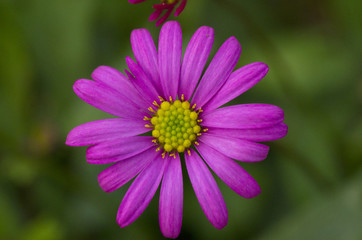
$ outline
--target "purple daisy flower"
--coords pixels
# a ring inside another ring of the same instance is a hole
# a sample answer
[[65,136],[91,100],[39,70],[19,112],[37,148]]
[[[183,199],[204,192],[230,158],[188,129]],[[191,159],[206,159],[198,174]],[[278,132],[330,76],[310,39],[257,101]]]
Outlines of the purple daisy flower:
[[[156,4],[152,7],[156,10],[149,16],[149,21],[153,21],[157,20],[156,25],[157,26],[161,25],[161,24],[167,20],[167,19],[171,14],[177,5],[174,16],[176,17],[181,14],[185,7],[187,2],[187,0],[160,0],[162,4]],[[147,0],[127,0],[130,2],[128,3],[137,4],[145,1]],[[164,12],[165,12],[163,16],[160,15]]]
[[206,216],[213,226],[221,230],[227,223],[228,217],[226,205],[208,166],[235,192],[245,198],[251,198],[260,194],[260,188],[256,181],[234,160],[245,162],[257,162],[266,158],[269,147],[258,142],[275,140],[284,137],[287,132],[287,126],[283,122],[283,111],[279,107],[265,104],[245,104],[218,108],[249,89],[265,76],[268,70],[267,65],[260,62],[252,63],[233,72],[241,52],[241,46],[235,37],[231,37],[223,43],[202,76],[202,73],[212,47],[214,36],[214,29],[204,26],[199,28],[194,34],[187,47],[182,60],[182,32],[178,22],[166,22],[160,31],[158,51],[149,32],[145,29],[134,30],[131,35],[131,43],[136,62],[127,56],[126,60],[129,70],[127,76],[110,67],[100,66],[92,74],[92,80],[79,79],[74,83],[74,91],[84,101],[103,111],[119,117],[86,123],[71,130],[65,144],[72,146],[82,146],[91,145],[86,152],[87,162],[94,164],[102,164],[115,163],[97,176],[102,189],[107,192],[113,191],[135,178],[124,197],[117,213],[117,222],[122,227],[129,225],[139,217],[153,197],[160,184],[159,220],[161,231],[165,237],[175,238],[180,234],[183,206],[183,180],[180,160],[184,159],[188,173],[197,198]]

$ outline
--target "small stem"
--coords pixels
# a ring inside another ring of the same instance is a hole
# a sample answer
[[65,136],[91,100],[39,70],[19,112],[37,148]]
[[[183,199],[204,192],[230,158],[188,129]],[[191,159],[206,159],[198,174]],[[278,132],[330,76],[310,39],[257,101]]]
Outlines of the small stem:
[[293,160],[294,163],[307,174],[309,178],[313,180],[318,188],[319,188],[321,192],[324,192],[329,189],[334,185],[333,182],[326,177],[320,173],[320,171],[303,156],[297,151],[293,149],[289,148],[284,145],[275,143],[270,143],[269,145],[274,149],[281,153],[289,159]]

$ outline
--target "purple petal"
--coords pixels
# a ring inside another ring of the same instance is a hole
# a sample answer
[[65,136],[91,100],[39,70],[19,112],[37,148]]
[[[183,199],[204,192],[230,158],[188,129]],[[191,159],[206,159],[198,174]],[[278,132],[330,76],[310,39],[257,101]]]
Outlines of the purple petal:
[[203,158],[214,172],[235,192],[245,198],[252,198],[258,195],[261,191],[261,190],[257,182],[238,164],[234,161],[228,157],[209,147],[205,144],[200,144],[199,146],[195,146]]
[[207,132],[209,134],[220,136],[226,136],[236,138],[243,139],[256,142],[271,141],[279,139],[284,137],[287,133],[288,129],[287,125],[283,123],[279,123],[270,127],[263,128],[245,129],[236,129],[214,128],[209,128]]
[[136,104],[139,108],[147,109],[148,105],[134,87],[124,74],[113,68],[106,66],[100,66],[94,70],[91,76],[96,81],[116,90],[119,93]]
[[152,161],[155,159],[158,153],[152,148],[142,153],[122,161],[118,162],[111,166],[107,168],[98,175],[98,181],[101,188],[106,192],[111,192],[119,188],[137,175],[141,171]]
[[155,9],[155,11],[150,15],[149,20],[150,21],[154,21],[159,18],[163,11],[162,9]]
[[159,153],[158,155],[136,178],[128,190],[122,201],[117,214],[117,223],[122,227],[128,226],[130,224],[138,218],[146,208],[153,197],[160,183],[164,170],[168,163],[168,158],[163,159]]
[[192,100],[193,104],[197,104],[197,107],[203,107],[215,94],[222,86],[229,77],[235,66],[236,65],[241,53],[241,47],[239,43],[235,37],[231,37],[222,45],[214,57],[204,74],[195,92],[194,96]]
[[284,113],[282,109],[278,107],[273,105],[263,104],[242,104],[233,106],[225,107],[208,112],[202,115],[203,120],[202,125],[206,127],[225,128],[245,129],[252,128],[264,128],[272,126],[278,124],[282,122],[284,118]]
[[176,154],[176,158],[170,157],[169,161],[169,165],[165,171],[162,182],[160,194],[159,211],[159,216],[160,228],[163,235],[168,238],[176,238],[180,234],[182,222],[183,198],[183,186],[182,171],[181,166],[180,159],[178,154]]
[[268,66],[266,64],[259,62],[255,62],[257,63],[252,63],[245,66],[237,70],[231,74],[229,78],[219,91],[215,95],[203,108],[204,112],[210,109],[215,109],[237,97],[252,87],[257,83],[267,74],[268,70]]
[[236,160],[247,162],[255,162],[264,160],[267,156],[269,150],[268,146],[262,144],[240,139],[229,137],[227,136],[221,137],[209,134],[204,134],[198,139],[204,143],[223,154],[227,156]]
[[159,93],[162,89],[159,76],[158,67],[158,61],[157,50],[151,35],[148,30],[144,29],[137,29],[132,31],[131,36],[131,43],[134,55],[138,64],[139,64]]
[[134,76],[134,78],[132,78],[132,82],[135,87],[142,96],[147,100],[149,104],[150,104],[154,103],[152,102],[159,99],[158,98],[159,94],[149,78],[148,78],[146,74],[140,66],[133,61],[130,57],[126,57],[126,62],[131,72]]
[[174,16],[177,17],[180,13],[181,15],[181,13],[184,9],[186,5],[187,1],[188,0],[182,0],[181,4],[179,6],[176,10]]
[[154,144],[152,141],[153,137],[139,136],[134,137],[122,138],[114,140],[110,142],[103,142],[99,144],[89,147],[86,152],[87,162],[93,164],[105,164],[123,160],[136,155],[152,147]]
[[178,89],[180,74],[181,63],[182,47],[182,33],[181,28],[179,23],[174,21],[169,21],[163,25],[160,32],[159,41],[159,48],[158,46],[159,54],[158,63],[162,88],[164,93],[163,97],[167,99],[171,96],[174,99],[176,99]]
[[[170,8],[165,8],[164,10],[166,11],[164,15],[156,21],[156,27],[160,26],[160,25],[166,21],[172,12],[174,7]],[[155,6],[158,6],[156,5],[152,6],[155,8]]]
[[89,80],[81,79],[75,82],[73,86],[73,90],[82,100],[95,107],[105,112],[112,114],[112,115],[124,118],[143,119],[143,115],[134,104],[130,100],[113,89],[108,87],[104,84]]
[[213,226],[219,229],[221,229],[226,226],[228,219],[228,215],[226,206],[220,191],[212,175],[206,165],[195,151],[191,148],[191,156],[185,153],[185,160],[188,173],[193,187],[198,200],[206,216]]
[[70,146],[83,146],[97,144],[105,141],[109,141],[113,140],[117,138],[122,138],[134,136],[148,132],[150,129],[144,126],[145,124],[144,120],[121,119],[115,118],[117,119],[107,119],[90,122],[80,125],[71,130],[68,135],[66,140],[66,144]]
[[190,99],[193,93],[202,73],[207,60],[211,50],[214,38],[214,30],[209,27],[203,26],[198,29],[194,34],[189,43],[185,52],[182,64],[181,73],[181,79],[180,83],[179,96],[183,93],[186,100]]

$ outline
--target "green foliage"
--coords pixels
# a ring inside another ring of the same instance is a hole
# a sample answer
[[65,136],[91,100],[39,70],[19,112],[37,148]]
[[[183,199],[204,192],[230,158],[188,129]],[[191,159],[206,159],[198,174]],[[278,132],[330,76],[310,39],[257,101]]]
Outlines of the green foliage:
[[[217,179],[229,211],[229,224],[221,231],[213,228],[204,216],[184,170],[184,215],[181,239],[328,239],[361,240],[362,198],[361,188],[362,178],[362,116],[361,107],[362,99],[361,44],[362,6],[360,0],[314,1],[310,0],[274,1],[201,0],[189,1],[183,13],[177,18],[183,28],[184,48],[194,31],[201,25],[215,27],[215,42],[212,54],[231,35],[236,36],[243,46],[243,52],[237,67],[256,61],[266,62],[271,67],[267,77],[251,90],[234,100],[232,104],[256,102],[275,104],[284,109],[290,133],[284,139],[271,143],[271,152],[266,160],[257,164],[241,164],[261,184],[262,192],[256,199],[243,199]],[[110,116],[80,101],[71,90],[74,81],[81,78],[89,78],[93,69],[100,65],[109,65],[122,71],[125,67],[124,56],[132,56],[129,38],[132,29],[145,27],[150,30],[156,41],[159,29],[147,20],[152,6],[151,0],[135,6],[124,0],[79,0],[75,1],[53,0],[1,0],[0,8],[0,154],[0,239],[42,240],[77,239],[162,239],[158,224],[158,193],[141,217],[129,227],[120,230],[115,220],[118,206],[129,185],[109,194],[102,192],[97,183],[97,174],[106,167],[86,164],[84,148],[72,148],[64,145],[67,133],[76,125]]]

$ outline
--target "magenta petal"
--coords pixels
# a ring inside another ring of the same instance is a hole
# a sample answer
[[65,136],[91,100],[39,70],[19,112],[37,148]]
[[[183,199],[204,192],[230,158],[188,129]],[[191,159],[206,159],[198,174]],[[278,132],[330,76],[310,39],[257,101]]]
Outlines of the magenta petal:
[[278,107],[273,105],[263,104],[242,104],[233,106],[225,107],[208,112],[203,113],[203,120],[202,125],[206,127],[225,128],[245,129],[252,128],[264,128],[269,127],[282,122],[284,118],[284,113],[282,109]]
[[142,119],[144,115],[137,108],[130,100],[113,89],[108,87],[104,84],[89,80],[81,79],[75,82],[73,86],[74,91],[82,100],[95,107],[103,111],[119,117],[125,118]]
[[218,187],[212,175],[206,165],[195,151],[191,148],[191,156],[185,153],[185,160],[188,173],[193,187],[198,200],[206,216],[213,226],[219,229],[221,229],[227,225],[228,217],[227,209],[224,200]]
[[181,73],[181,78],[179,91],[179,95],[184,94],[185,99],[188,100],[190,99],[193,93],[202,73],[207,60],[211,50],[214,38],[214,32],[213,28],[203,26],[198,29],[194,34],[189,43],[185,52],[182,64]]
[[137,62],[142,68],[155,87],[158,92],[161,92],[162,89],[159,76],[158,67],[158,61],[157,50],[151,35],[148,30],[144,29],[137,29],[132,31],[131,36],[131,43],[134,54]]
[[142,96],[147,100],[149,104],[152,104],[159,96],[159,94],[154,86],[151,82],[151,81],[141,67],[133,61],[130,57],[126,57],[126,62],[131,72],[134,76],[134,78],[132,78],[132,82],[135,87]]
[[[172,12],[174,7],[174,4],[173,7],[165,9],[165,11],[166,11],[164,15],[157,20],[155,25],[156,25],[157,28],[159,26],[166,21]],[[154,7],[156,6],[158,5],[154,5]],[[161,6],[163,6],[162,3]],[[159,4],[158,6],[160,6]]]
[[100,66],[94,70],[91,76],[95,81],[103,84],[117,91],[126,98],[135,103],[138,107],[142,108],[147,109],[148,105],[147,104],[131,83],[124,74],[113,68],[106,66]]
[[154,21],[159,18],[163,11],[162,9],[157,9],[150,15],[149,20],[150,21]]
[[210,109],[215,109],[237,97],[252,87],[257,83],[267,74],[268,70],[268,66],[266,64],[259,62],[255,62],[257,63],[252,63],[245,66],[237,70],[231,74],[229,78],[219,91],[215,95],[203,108],[204,112]]
[[119,188],[137,175],[141,171],[152,161],[155,159],[158,154],[154,149],[149,149],[144,152],[132,157],[122,161],[120,161],[111,166],[107,168],[98,175],[98,181],[101,188],[106,192],[111,192]]
[[152,141],[153,137],[139,136],[134,137],[121,138],[108,142],[103,142],[99,144],[89,147],[86,152],[87,162],[93,164],[105,164],[123,160],[136,155],[152,147],[154,144]]
[[229,137],[227,136],[221,137],[214,135],[208,134],[204,134],[198,139],[204,143],[227,156],[236,160],[247,162],[255,162],[264,160],[267,156],[269,150],[268,146],[262,144],[240,139]]
[[164,170],[168,163],[167,159],[162,158],[160,153],[139,175],[138,175],[128,190],[122,201],[117,214],[117,223],[122,227],[128,226],[130,224],[138,218],[146,208],[153,197],[159,185],[164,172]]
[[68,135],[66,140],[66,144],[70,146],[83,146],[97,144],[106,141],[110,141],[121,137],[121,138],[134,136],[145,133],[151,130],[143,125],[145,125],[143,120],[121,119],[115,118],[117,119],[107,119],[90,122],[80,125],[71,130]]
[[170,157],[168,166],[164,174],[162,182],[160,194],[159,211],[159,218],[160,228],[163,235],[168,238],[177,238],[180,233],[181,229],[182,221],[183,199],[183,185],[182,172],[179,154],[175,154],[176,158]]
[[205,144],[200,144],[199,146],[195,146],[203,158],[214,172],[235,192],[245,198],[252,198],[258,195],[261,191],[261,190],[257,182],[253,179],[251,175],[246,172],[241,166],[234,161],[228,157],[209,147]]
[[209,128],[207,132],[209,134],[221,136],[225,136],[243,139],[256,142],[271,141],[276,140],[282,138],[287,135],[288,128],[286,124],[284,123],[280,123],[269,127],[264,128],[242,129],[236,129],[214,128]]
[[230,75],[236,65],[241,53],[241,47],[238,41],[235,37],[231,37],[222,45],[214,57],[204,74],[195,92],[192,102],[193,104],[197,104],[197,107],[203,107],[216,93],[223,85]]
[[164,93],[163,97],[167,99],[171,96],[174,99],[176,99],[179,83],[181,65],[182,45],[182,33],[181,28],[179,23],[174,21],[169,21],[162,26],[159,37],[159,43],[158,47],[159,53],[158,63],[162,88]]

